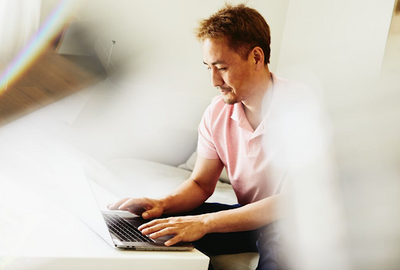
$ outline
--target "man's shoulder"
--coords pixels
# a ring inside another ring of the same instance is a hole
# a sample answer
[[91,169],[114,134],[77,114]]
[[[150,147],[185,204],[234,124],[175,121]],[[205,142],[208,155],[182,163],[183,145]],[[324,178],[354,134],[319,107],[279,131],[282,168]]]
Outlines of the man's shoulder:
[[276,101],[280,103],[288,109],[291,108],[295,108],[298,106],[305,106],[306,104],[314,106],[318,103],[316,94],[311,88],[304,84],[300,82],[290,80],[278,77],[275,76],[276,83],[275,88],[276,86],[276,97],[277,95]]
[[274,76],[274,87],[278,89],[281,92],[287,97],[289,98],[293,96],[300,95],[305,95],[303,94],[309,95],[312,93],[311,88],[300,82],[280,77]]
[[284,126],[288,127],[292,130],[298,127],[310,125],[312,123],[319,120],[324,114],[320,101],[313,89],[300,82],[275,77],[274,83],[273,101],[268,116],[269,125]]

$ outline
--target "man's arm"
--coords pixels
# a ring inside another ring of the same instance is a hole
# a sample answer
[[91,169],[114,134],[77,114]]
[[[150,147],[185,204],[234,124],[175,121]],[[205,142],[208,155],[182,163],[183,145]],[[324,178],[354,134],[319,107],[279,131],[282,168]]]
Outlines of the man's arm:
[[201,205],[205,201],[213,194],[216,184],[223,168],[223,163],[218,159],[205,159],[198,156],[194,170],[190,178],[184,182],[175,190],[169,195],[161,199],[137,198],[125,198],[109,206],[109,210],[126,210],[142,216],[144,219],[156,218],[164,214],[180,213],[189,211],[194,209]]
[[163,199],[162,200],[165,206],[164,213],[167,214],[187,212],[198,207],[208,199],[213,193],[220,175],[223,168],[223,163],[218,159],[205,159],[201,157],[197,157],[196,163],[192,174],[190,178],[179,186],[173,193]]
[[154,220],[139,227],[142,232],[152,238],[158,238],[167,235],[176,235],[171,239],[164,244],[168,246],[181,242],[190,242],[198,240],[206,234],[210,233],[244,231],[256,229],[273,222],[281,218],[278,209],[278,204],[282,194],[272,196],[251,204],[235,209],[206,214],[195,216],[176,217]]
[[283,218],[285,215],[284,209],[282,207],[283,200],[286,200],[285,196],[287,196],[287,181],[282,186],[280,193],[250,204],[243,206],[239,208],[221,212],[217,215],[207,214],[206,218],[210,233],[216,233],[253,230],[271,223]]

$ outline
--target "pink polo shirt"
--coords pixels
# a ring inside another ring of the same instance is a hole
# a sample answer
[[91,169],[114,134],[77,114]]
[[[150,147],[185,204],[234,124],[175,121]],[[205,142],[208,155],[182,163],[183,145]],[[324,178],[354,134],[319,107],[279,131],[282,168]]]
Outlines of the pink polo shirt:
[[285,129],[282,123],[286,111],[290,111],[288,106],[297,101],[297,97],[302,96],[290,83],[273,75],[274,88],[267,91],[266,98],[267,114],[255,131],[251,127],[245,115],[242,102],[231,105],[226,104],[220,96],[215,97],[205,112],[199,126],[198,155],[207,159],[220,159],[225,166],[230,180],[240,205],[245,205],[279,193],[287,172],[286,166],[276,166],[277,162],[285,160]]

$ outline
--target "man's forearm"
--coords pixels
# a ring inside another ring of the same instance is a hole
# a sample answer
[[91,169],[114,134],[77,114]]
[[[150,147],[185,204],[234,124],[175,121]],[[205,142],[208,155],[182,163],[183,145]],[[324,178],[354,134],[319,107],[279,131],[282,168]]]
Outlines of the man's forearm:
[[192,210],[198,207],[207,200],[212,193],[205,191],[194,179],[189,179],[184,182],[176,189],[170,194],[160,200],[161,204],[164,209],[164,214],[171,214],[187,212]]
[[207,229],[207,233],[216,233],[227,232],[244,231],[253,230],[259,228],[275,221],[282,217],[278,209],[278,204],[281,195],[275,195],[254,203],[235,209],[223,211],[215,213],[205,214],[204,219]]

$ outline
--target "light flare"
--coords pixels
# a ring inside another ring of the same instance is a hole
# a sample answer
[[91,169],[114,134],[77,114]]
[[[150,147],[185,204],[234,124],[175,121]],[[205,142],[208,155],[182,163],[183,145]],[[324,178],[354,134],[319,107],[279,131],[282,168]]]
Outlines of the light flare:
[[69,20],[71,16],[71,7],[75,1],[60,0],[58,4],[50,14],[43,24],[41,26],[38,31],[24,47],[16,57],[1,71],[0,78],[0,96],[6,91],[8,87],[18,79],[33,63],[44,51],[51,40],[59,33]]

